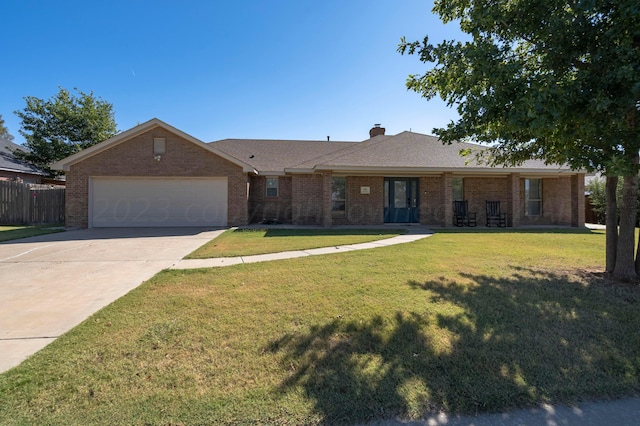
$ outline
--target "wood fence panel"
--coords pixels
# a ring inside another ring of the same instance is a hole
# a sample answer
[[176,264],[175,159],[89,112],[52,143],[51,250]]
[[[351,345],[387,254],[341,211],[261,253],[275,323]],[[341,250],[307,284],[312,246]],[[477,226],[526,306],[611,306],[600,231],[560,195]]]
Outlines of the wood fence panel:
[[52,187],[45,185],[32,185],[9,181],[0,181],[0,224],[7,225],[27,225],[50,224],[60,224],[64,223],[65,189],[58,187]]

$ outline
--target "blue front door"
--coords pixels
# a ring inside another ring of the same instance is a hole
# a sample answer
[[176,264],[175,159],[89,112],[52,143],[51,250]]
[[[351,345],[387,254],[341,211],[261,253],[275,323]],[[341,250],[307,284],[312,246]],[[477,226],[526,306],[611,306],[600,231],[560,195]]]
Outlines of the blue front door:
[[419,214],[418,207],[419,203],[418,196],[418,178],[385,178],[384,185],[384,223],[415,223],[419,222]]

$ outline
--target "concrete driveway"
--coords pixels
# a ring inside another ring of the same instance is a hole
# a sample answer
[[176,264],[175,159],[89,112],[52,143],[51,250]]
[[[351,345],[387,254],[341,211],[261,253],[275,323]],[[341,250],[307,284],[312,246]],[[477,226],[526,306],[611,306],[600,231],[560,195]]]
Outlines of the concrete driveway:
[[224,231],[198,228],[112,228],[108,229],[83,229],[0,243],[0,372],[10,369],[60,336],[100,309],[127,293],[158,272],[175,264],[183,257]]

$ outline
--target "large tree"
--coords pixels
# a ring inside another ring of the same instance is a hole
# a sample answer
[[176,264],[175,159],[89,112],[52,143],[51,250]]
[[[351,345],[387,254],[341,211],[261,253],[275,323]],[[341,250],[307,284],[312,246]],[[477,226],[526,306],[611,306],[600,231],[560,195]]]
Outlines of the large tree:
[[8,128],[5,126],[5,122],[0,113],[0,138],[12,142],[14,138],[9,132]]
[[490,144],[482,158],[495,165],[517,165],[528,159],[541,159],[549,163],[569,164],[572,168],[600,172],[607,176],[608,211],[616,212],[615,190],[618,176],[624,177],[618,230],[615,214],[607,216],[607,270],[622,278],[637,277],[634,261],[634,237],[638,184],[638,155],[640,148],[640,12],[636,0],[436,0],[433,11],[446,23],[457,22],[464,33],[468,34],[469,41],[448,41],[432,44],[426,36],[422,41],[408,42],[402,38],[399,48],[400,53],[419,54],[420,60],[431,65],[423,74],[409,76],[406,86],[428,98],[439,96],[458,111],[460,119],[434,131],[446,144],[460,139]]
[[93,92],[85,93],[76,89],[77,96],[63,88],[59,88],[59,92],[50,99],[45,100],[34,97],[25,97],[26,107],[21,111],[14,112],[22,120],[19,132],[26,140],[25,144],[29,150],[16,151],[16,155],[26,161],[52,172],[49,167],[52,163],[105,140],[117,133],[112,104],[94,96]]

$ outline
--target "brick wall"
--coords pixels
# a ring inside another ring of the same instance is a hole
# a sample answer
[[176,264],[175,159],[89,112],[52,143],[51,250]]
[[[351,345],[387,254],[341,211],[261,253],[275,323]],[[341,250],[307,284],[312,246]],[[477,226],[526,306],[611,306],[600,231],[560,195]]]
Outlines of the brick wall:
[[[346,179],[346,211],[344,215],[334,213],[333,218],[333,224],[347,224],[351,225],[366,224],[382,224],[384,220],[384,209],[383,205],[384,189],[384,178],[376,176],[348,176]],[[361,187],[369,187],[369,194],[361,194]]]
[[572,210],[571,177],[564,177],[560,178],[548,178],[542,179],[542,215],[538,216],[526,216],[525,179],[520,179],[520,190],[521,208],[522,214],[520,223],[523,225],[561,225],[568,226],[572,225]]
[[486,201],[499,201],[501,213],[507,213],[508,217],[512,217],[513,213],[510,208],[508,186],[507,177],[499,177],[477,178],[463,178],[463,184],[464,196],[469,202],[469,212],[477,212],[477,222],[480,226],[486,224]]
[[[72,166],[67,175],[66,210],[67,226],[88,227],[88,197],[90,176],[111,176],[146,177],[150,176],[165,177],[211,177],[228,176],[228,223],[231,227],[248,223],[248,205],[247,201],[248,177],[240,167],[172,133],[158,127],[123,142]],[[160,161],[154,160],[153,145],[154,138],[166,138],[166,152]]]
[[291,176],[278,176],[278,197],[266,197],[266,176],[250,176],[249,206],[249,219],[250,223],[257,223],[273,221],[281,223],[292,223],[292,180]]
[[[542,183],[542,194],[543,210],[541,216],[526,216],[525,201],[525,179],[516,174],[505,177],[467,177],[463,180],[464,198],[468,200],[470,212],[477,212],[478,225],[483,226],[486,222],[486,201],[500,201],[501,212],[508,214],[508,222],[514,226],[525,225],[551,225],[584,226],[583,189],[583,175],[557,178],[543,178]],[[451,191],[450,179],[446,179],[446,174],[441,177],[420,177],[420,223],[427,225],[451,226],[451,220],[446,219],[447,196]]]
[[291,215],[293,224],[308,225],[322,225],[324,217],[322,193],[324,192],[324,180],[322,174],[297,174],[292,176],[292,187],[291,191],[292,207],[292,211]]
[[[486,222],[486,201],[500,201],[502,212],[507,213],[509,218],[509,224],[522,225],[572,225],[572,215],[578,217],[581,212],[573,212],[572,201],[577,195],[572,197],[572,178],[543,178],[543,215],[539,217],[527,217],[525,213],[524,180],[516,174],[515,177],[464,177],[464,196],[469,202],[470,212],[476,212],[479,226],[484,226]],[[330,223],[334,225],[381,224],[384,220],[384,176],[348,176],[346,180],[347,188],[346,213],[333,212]],[[322,197],[325,180],[321,174],[314,175],[297,175],[292,178],[292,224],[323,224],[324,209]],[[427,225],[451,226],[451,198],[451,174],[447,180],[446,175],[435,177],[419,177],[420,223]],[[360,187],[370,187],[370,194],[361,194]],[[517,182],[515,191],[511,192],[512,182]],[[579,181],[579,177],[573,179]]]
[[[445,226],[445,216],[444,201],[445,189],[443,188],[444,180],[442,177],[423,177],[419,179],[420,202],[420,223],[430,225]],[[449,192],[452,190],[449,185]]]

